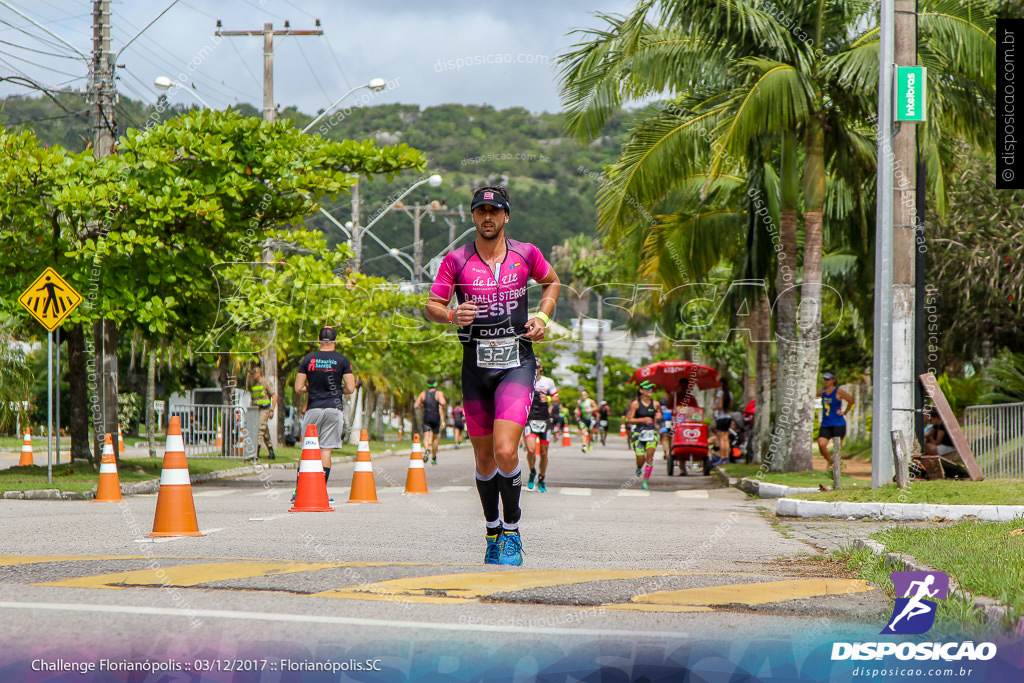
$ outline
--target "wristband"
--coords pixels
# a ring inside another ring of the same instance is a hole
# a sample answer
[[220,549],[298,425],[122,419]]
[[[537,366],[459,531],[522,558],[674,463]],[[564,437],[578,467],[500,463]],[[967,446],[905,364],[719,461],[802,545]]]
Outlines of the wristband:
[[448,323],[451,324],[453,323],[453,318],[455,311],[455,309],[447,309],[449,310],[448,317]]
[[534,317],[541,320],[547,326],[550,322],[550,318],[542,311],[537,311]]

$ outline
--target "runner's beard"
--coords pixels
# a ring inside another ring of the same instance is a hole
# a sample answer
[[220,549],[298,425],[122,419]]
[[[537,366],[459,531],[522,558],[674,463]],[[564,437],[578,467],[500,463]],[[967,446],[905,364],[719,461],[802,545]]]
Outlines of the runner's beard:
[[483,239],[489,241],[493,241],[498,239],[503,236],[503,226],[499,227],[495,226],[498,230],[492,235],[488,235],[481,231],[490,229],[486,227],[481,227],[478,231],[478,235]]

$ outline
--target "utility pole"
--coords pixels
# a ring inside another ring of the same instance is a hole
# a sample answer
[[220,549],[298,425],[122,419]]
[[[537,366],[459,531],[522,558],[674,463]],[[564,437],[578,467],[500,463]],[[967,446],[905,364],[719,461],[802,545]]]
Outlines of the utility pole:
[[894,67],[916,65],[916,0],[882,0],[881,11],[879,66],[878,209],[876,248],[876,293],[874,363],[874,389],[872,428],[872,486],[876,488],[890,483],[894,472],[890,431],[899,431],[905,441],[913,439],[915,432],[915,267],[918,190],[917,186],[916,129],[912,123],[894,124]]
[[[271,123],[276,120],[276,109],[274,101],[274,69],[273,65],[274,51],[273,40],[275,36],[321,36],[320,21],[316,19],[316,29],[292,30],[287,19],[283,30],[274,30],[272,23],[264,23],[263,28],[254,30],[222,30],[222,22],[218,20],[215,35],[226,37],[240,37],[263,36],[263,100],[262,119]],[[276,321],[271,331],[270,343],[261,355],[261,364],[263,373],[278,394],[278,404],[277,419],[270,424],[272,442],[279,443],[278,436],[283,431],[284,423],[283,399],[284,395],[278,376],[278,363],[276,347]],[[272,268],[273,252],[268,240],[264,245],[261,259],[267,268]]]
[[353,251],[354,271],[360,273],[362,258],[362,235],[360,229],[360,213],[359,176],[357,175],[354,183],[351,188],[351,219],[352,223],[351,234],[351,238]]
[[450,221],[448,217],[461,216],[464,220],[465,214],[460,210],[450,210],[446,208],[436,199],[427,204],[416,204],[409,206],[400,203],[393,206],[390,210],[404,212],[412,218],[414,226],[413,261],[414,282],[419,283],[422,277],[423,267],[423,241],[421,237],[421,224],[423,216],[427,215],[432,218],[440,216],[445,218],[448,223],[450,242],[454,241],[454,222]]
[[[915,436],[915,319],[915,267],[917,215],[917,186],[916,124],[903,122],[894,134],[893,149],[895,160],[893,235],[893,337],[892,376],[893,406],[892,429],[901,433],[908,451]],[[916,47],[916,33],[917,27],[916,0],[895,0],[894,36],[895,62],[897,66],[913,66],[917,64]]]
[[[111,18],[109,0],[93,0],[93,47],[89,79],[89,94],[91,105],[94,157],[98,159],[112,155],[115,138],[116,126],[113,106],[116,100],[110,39]],[[117,434],[118,421],[117,400],[118,378],[117,355],[118,331],[113,321],[101,320],[94,324],[95,349],[99,349],[102,367],[100,385],[95,391],[99,390],[101,416],[94,415],[94,426],[95,438],[94,451],[96,460],[100,460],[105,433]]]
[[892,67],[894,62],[894,0],[881,0],[879,41],[879,74],[877,134],[877,195],[874,329],[873,360],[872,435],[872,488],[877,488],[890,482],[894,471],[890,440],[892,421],[892,299],[890,295],[893,283],[893,159],[892,155],[893,85]]

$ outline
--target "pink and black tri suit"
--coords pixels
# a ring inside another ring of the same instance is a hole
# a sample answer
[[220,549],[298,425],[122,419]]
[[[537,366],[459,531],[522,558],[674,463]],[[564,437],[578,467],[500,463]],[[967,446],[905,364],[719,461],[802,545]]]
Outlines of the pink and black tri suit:
[[531,342],[523,337],[530,316],[527,289],[528,279],[540,280],[547,276],[550,267],[538,248],[529,243],[506,238],[507,251],[504,260],[491,270],[479,255],[474,242],[446,254],[431,290],[431,295],[448,303],[454,294],[459,302],[473,301],[478,307],[475,323],[459,329],[459,338],[463,346],[462,387],[468,434],[472,437],[492,434],[494,419],[506,420],[525,425],[531,404],[535,373],[535,359]]

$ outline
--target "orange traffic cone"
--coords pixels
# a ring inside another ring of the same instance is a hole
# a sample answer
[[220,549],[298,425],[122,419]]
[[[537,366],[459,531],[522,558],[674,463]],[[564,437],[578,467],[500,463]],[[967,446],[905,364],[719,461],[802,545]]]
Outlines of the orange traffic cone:
[[621,422],[620,425],[619,436],[622,437],[626,437],[627,435],[626,427],[625,422]]
[[125,447],[122,432],[121,426],[118,422],[118,454],[124,454],[125,450]]
[[34,465],[32,444],[31,439],[31,433],[30,429],[26,429],[23,439],[23,443],[19,462],[19,466],[30,466]]
[[378,503],[375,487],[369,448],[367,429],[361,430],[350,496],[349,503]]
[[106,434],[103,450],[95,502],[118,502],[122,500],[119,478],[116,461],[110,434]]
[[422,455],[422,448],[419,434],[414,434],[413,439],[412,449],[407,478],[406,487],[404,493],[409,494],[429,494],[427,486]]
[[329,499],[316,426],[310,423],[306,428],[299,468],[295,500],[290,512],[301,511],[310,512],[333,511]]
[[181,430],[179,416],[172,416],[169,421],[157,503],[152,537],[203,536],[199,531]]
[[570,430],[568,426],[563,429],[562,446],[565,447],[571,447],[572,443],[571,444]]

